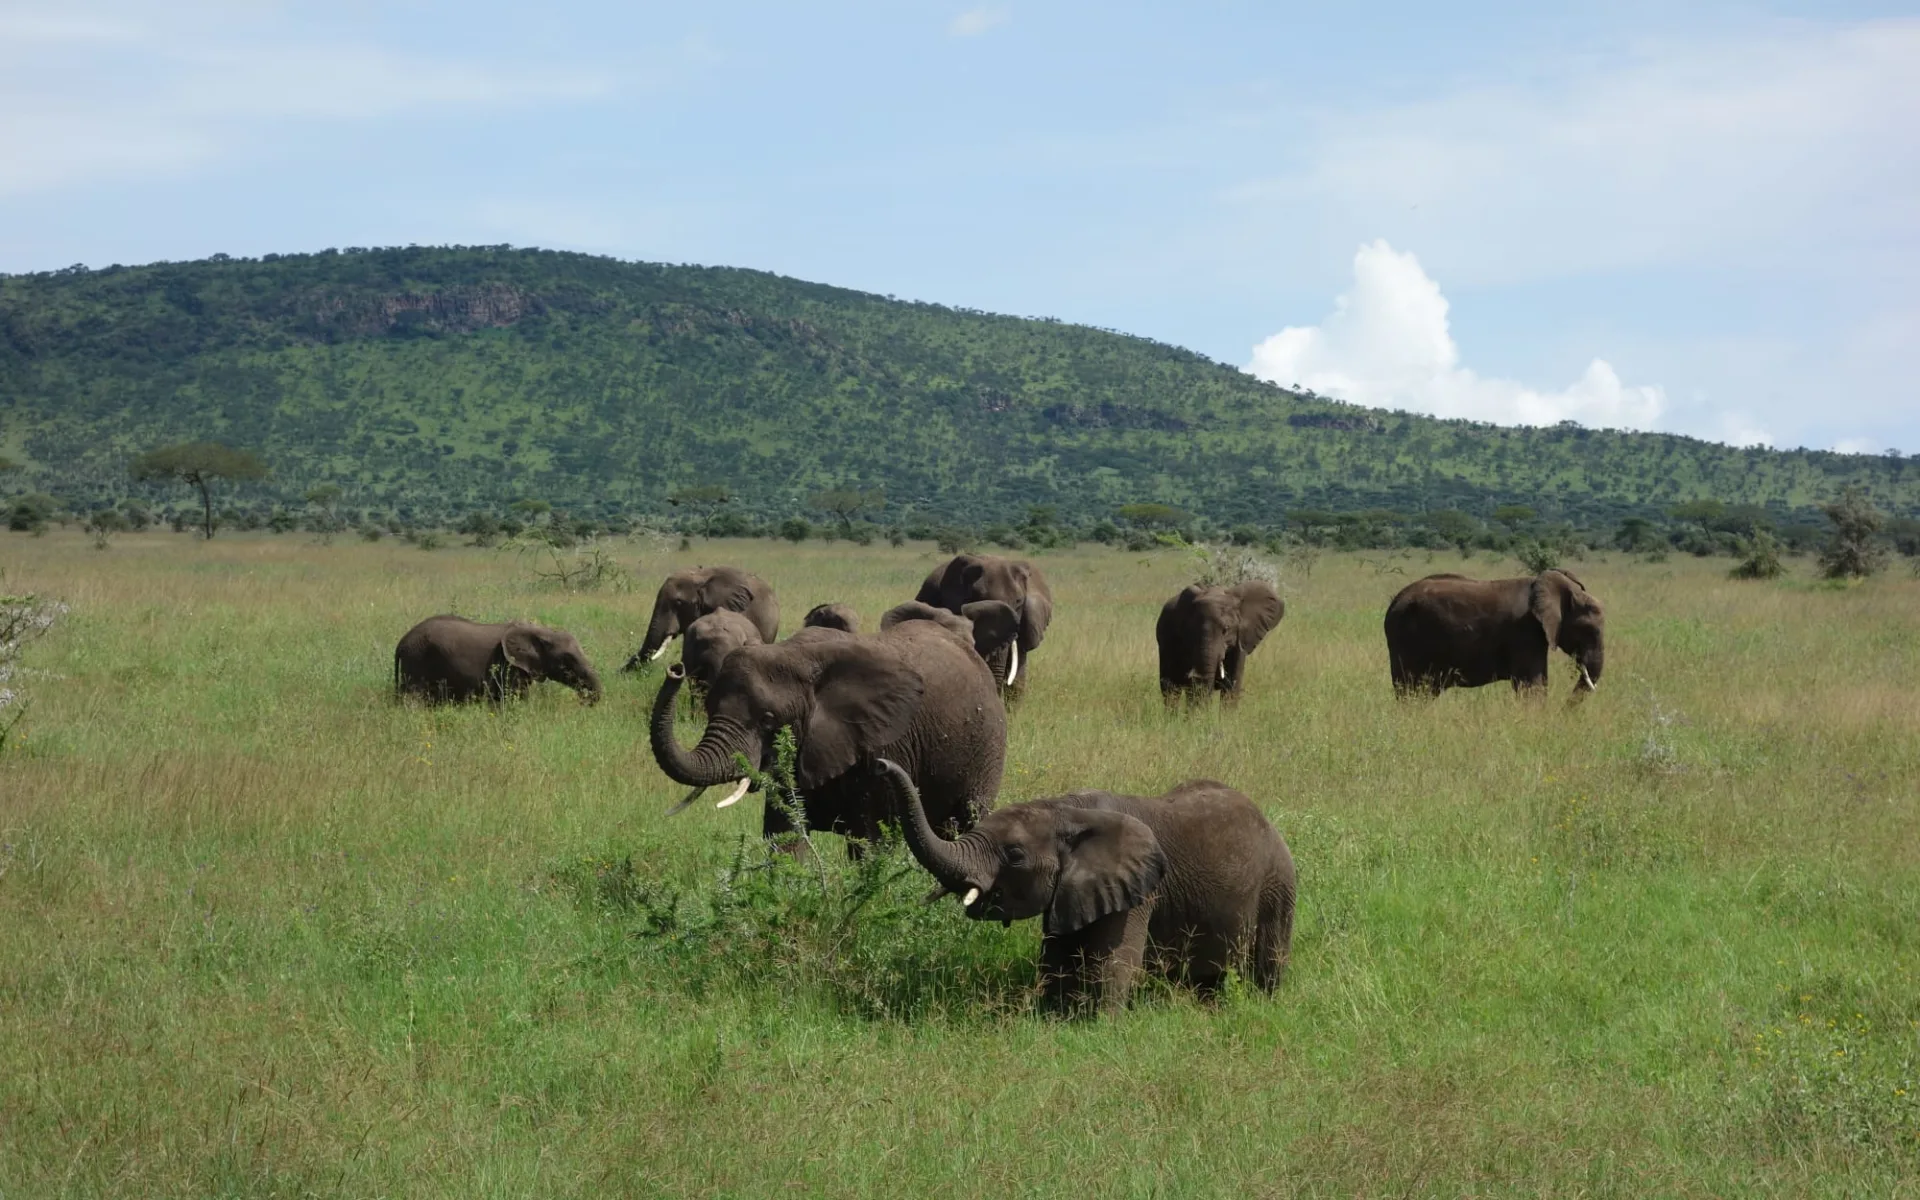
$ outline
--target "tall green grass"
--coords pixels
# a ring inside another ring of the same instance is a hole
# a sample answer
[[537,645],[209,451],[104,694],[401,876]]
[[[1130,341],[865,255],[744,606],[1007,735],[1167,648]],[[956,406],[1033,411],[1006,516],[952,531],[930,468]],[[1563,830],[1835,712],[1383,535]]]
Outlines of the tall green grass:
[[[1493,687],[1408,705],[1392,701],[1379,620],[1393,591],[1428,571],[1511,574],[1513,564],[1328,555],[1286,582],[1289,616],[1253,659],[1238,710],[1167,713],[1155,689],[1152,622],[1191,560],[1097,549],[1043,556],[1059,612],[1012,722],[1005,801],[1090,786],[1155,792],[1194,774],[1221,778],[1254,796],[1290,841],[1301,869],[1301,915],[1289,979],[1273,997],[1236,991],[1217,1007],[1152,987],[1117,1019],[1059,1023],[1030,1011],[1037,930],[966,922],[950,903],[920,906],[928,882],[898,849],[850,867],[827,834],[811,860],[770,862],[757,844],[757,804],[664,815],[679,795],[650,762],[643,720],[657,680],[611,673],[638,641],[657,577],[682,562],[735,560],[776,583],[790,627],[815,602],[852,602],[869,622],[918,587],[931,550],[720,543],[639,563],[637,588],[572,595],[538,587],[512,554],[270,539],[127,536],[103,553],[59,535],[0,541],[7,588],[58,595],[73,611],[29,659],[35,706],[0,765],[0,1195],[1489,1195],[1897,1195],[1920,1189],[1920,581],[1735,583],[1712,564],[1589,561],[1574,568],[1609,608],[1609,668],[1598,695],[1570,712],[1564,663],[1546,704]],[[397,708],[388,698],[392,643],[419,616],[450,609],[481,617],[529,616],[574,630],[610,677],[607,702],[589,710],[555,687],[502,710]]]

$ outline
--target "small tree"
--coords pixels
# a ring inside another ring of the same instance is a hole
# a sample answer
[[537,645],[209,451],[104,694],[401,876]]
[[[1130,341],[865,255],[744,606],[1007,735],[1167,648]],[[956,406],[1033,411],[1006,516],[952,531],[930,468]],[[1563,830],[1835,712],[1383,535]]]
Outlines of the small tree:
[[812,526],[805,519],[797,516],[785,519],[778,527],[778,532],[781,537],[795,543],[804,542],[813,533]]
[[1827,544],[1820,557],[1820,564],[1826,577],[1831,579],[1864,578],[1884,568],[1888,550],[1877,539],[1887,520],[1859,488],[1849,486],[1840,498],[1822,507],[1832,526]]
[[701,522],[702,537],[711,539],[714,519],[721,509],[735,498],[730,489],[723,485],[702,485],[678,489],[667,497],[668,503],[677,508],[684,508]]
[[854,517],[863,511],[876,510],[884,505],[884,489],[865,491],[846,489],[834,489],[813,494],[807,501],[808,508],[830,515],[839,522],[839,535],[852,538]]
[[315,531],[320,534],[323,544],[330,544],[334,534],[345,527],[338,514],[337,506],[344,493],[337,484],[325,483],[307,490],[304,499],[315,511],[314,522]]
[[238,482],[265,478],[270,470],[255,453],[215,443],[180,443],[155,449],[137,456],[129,467],[134,480],[147,481],[173,480],[186,483],[199,491],[203,510],[203,535],[210,540],[215,529],[211,499],[211,483],[216,480]]
[[92,535],[94,549],[105,550],[109,548],[111,537],[128,529],[130,524],[126,517],[118,510],[111,508],[103,508],[91,513],[84,527],[86,532]]
[[43,534],[59,505],[54,498],[43,493],[32,493],[15,498],[6,511],[7,528],[14,531]]
[[1741,549],[1745,556],[1730,572],[1730,577],[1738,579],[1769,579],[1776,578],[1784,573],[1785,568],[1780,555],[1780,542],[1764,529],[1755,531],[1750,538],[1743,539]]

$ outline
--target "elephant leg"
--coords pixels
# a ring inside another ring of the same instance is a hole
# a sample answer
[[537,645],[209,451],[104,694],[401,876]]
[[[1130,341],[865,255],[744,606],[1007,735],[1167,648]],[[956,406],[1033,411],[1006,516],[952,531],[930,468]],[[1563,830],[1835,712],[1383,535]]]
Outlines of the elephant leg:
[[1043,1002],[1047,1010],[1070,1017],[1099,1012],[1115,1012],[1124,1008],[1144,960],[1152,902],[1103,917],[1068,935],[1043,937],[1041,963]]
[[1255,930],[1252,960],[1252,981],[1264,991],[1271,993],[1283,979],[1289,960],[1294,915],[1295,895],[1290,889],[1276,886],[1268,889],[1261,897]]

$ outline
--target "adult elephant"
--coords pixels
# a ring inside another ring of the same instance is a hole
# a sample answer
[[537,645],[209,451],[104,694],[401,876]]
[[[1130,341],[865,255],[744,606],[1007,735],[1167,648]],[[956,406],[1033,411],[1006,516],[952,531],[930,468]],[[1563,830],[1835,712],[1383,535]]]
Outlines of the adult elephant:
[[1190,585],[1165,603],[1156,624],[1161,692],[1169,703],[1183,694],[1190,703],[1216,691],[1229,703],[1240,698],[1246,660],[1284,616],[1285,604],[1272,585],[1257,579],[1229,587]]
[[946,892],[960,895],[967,917],[1006,922],[1040,915],[1043,994],[1048,1007],[1070,1010],[1121,1008],[1142,966],[1210,995],[1218,990],[1230,968],[1240,970],[1265,991],[1278,985],[1289,959],[1297,889],[1295,865],[1285,841],[1247,796],[1219,782],[1195,779],[1155,798],[1085,790],[997,809],[950,841],[930,824],[912,778],[897,766],[883,760],[876,767],[893,789],[908,847]]
[[1532,577],[1482,581],[1455,574],[1432,575],[1407,585],[1392,600],[1383,619],[1393,685],[1400,696],[1421,692],[1436,696],[1449,687],[1475,687],[1510,679],[1515,690],[1547,687],[1550,651],[1557,648],[1571,656],[1581,672],[1574,693],[1576,698],[1596,689],[1604,666],[1604,613],[1600,602],[1570,573],[1556,568]]
[[778,635],[779,605],[772,586],[756,576],[734,567],[695,567],[670,574],[659,589],[643,642],[623,666],[624,671],[634,671],[661,656],[669,640],[680,635],[698,618],[712,612],[726,610],[744,614],[756,628],[763,642],[772,642]]
[[[821,629],[816,636],[741,648],[728,656],[704,699],[708,722],[698,745],[690,750],[678,743],[673,726],[673,702],[686,672],[676,663],[653,703],[651,749],[665,774],[694,790],[735,782],[721,808],[738,800],[751,786],[735,760],[739,756],[756,772],[771,766],[776,732],[791,726],[798,746],[794,780],[808,829],[829,830],[857,840],[874,841],[893,810],[887,786],[858,765],[884,754],[909,771],[925,795],[929,819],[945,828],[966,829],[992,805],[1002,777],[1006,718],[991,675],[968,635],[941,621],[903,618],[868,636]],[[762,829],[769,837],[792,829],[780,807],[767,804]],[[1006,630],[1015,628],[1011,612],[1000,616]]]
[[1021,660],[1041,644],[1051,620],[1053,605],[1050,589],[1041,571],[1028,561],[988,555],[960,554],[935,569],[926,577],[915,600],[960,615],[969,603],[996,601],[1010,605],[1018,619],[1018,637],[989,660],[997,681],[1016,694],[1024,688]]
[[497,703],[508,695],[523,695],[534,681],[550,679],[572,688],[589,704],[599,700],[602,685],[573,634],[526,622],[478,623],[454,614],[441,614],[422,620],[401,637],[395,649],[393,674],[396,697],[417,697],[429,703],[460,702],[486,699]]

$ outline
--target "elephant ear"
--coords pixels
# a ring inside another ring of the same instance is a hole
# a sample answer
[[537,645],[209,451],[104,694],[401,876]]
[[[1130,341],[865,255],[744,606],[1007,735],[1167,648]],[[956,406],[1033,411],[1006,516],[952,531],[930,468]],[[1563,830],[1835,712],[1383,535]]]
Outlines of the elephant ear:
[[1559,632],[1568,599],[1570,578],[1557,571],[1547,571],[1533,579],[1530,594],[1529,611],[1539,622],[1544,632],[1547,647],[1550,651],[1559,644]]
[[991,659],[994,653],[1011,643],[1021,632],[1021,619],[1012,606],[1000,601],[975,601],[962,606],[962,616],[971,623],[971,639],[976,652],[984,659]]
[[1041,643],[1050,623],[1053,605],[1050,589],[1037,570],[1027,566],[1025,570],[1025,590],[1021,612],[1020,646],[1023,651],[1031,651]]
[[925,688],[924,681],[899,654],[883,646],[851,640],[826,644],[834,649],[816,680],[812,707],[801,728],[796,784],[806,791],[849,771],[862,756],[873,754],[903,737],[920,706]]
[[1284,602],[1272,586],[1261,580],[1250,580],[1230,588],[1229,592],[1237,600],[1239,616],[1237,640],[1242,652],[1250,654],[1283,618],[1285,610]]
[[745,577],[735,572],[715,572],[700,588],[701,603],[710,611],[725,609],[736,612],[745,612],[753,600],[753,590]]
[[1153,895],[1167,869],[1166,856],[1149,826],[1131,815],[1091,808],[1063,808],[1060,837],[1064,844],[1063,863],[1044,920],[1045,932],[1052,935],[1072,933],[1105,916],[1139,906]]
[[907,621],[924,621],[936,624],[964,639],[970,640],[972,635],[968,622],[959,615],[926,602],[911,601],[902,603],[887,611],[881,618],[880,628],[883,632]]
[[540,676],[546,655],[545,632],[531,625],[517,623],[510,626],[502,638],[495,656],[504,664],[529,676]]

